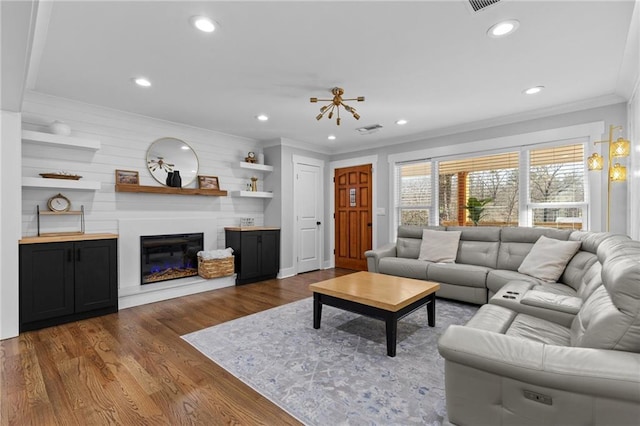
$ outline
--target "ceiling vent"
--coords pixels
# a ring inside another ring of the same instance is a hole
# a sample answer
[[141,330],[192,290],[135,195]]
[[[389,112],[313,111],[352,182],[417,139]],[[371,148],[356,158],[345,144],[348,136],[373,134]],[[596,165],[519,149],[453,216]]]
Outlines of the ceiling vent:
[[373,133],[377,131],[383,127],[382,125],[376,124],[372,124],[374,125],[370,125],[355,129],[362,135],[365,135]]
[[469,0],[469,3],[474,12],[477,12],[486,8],[492,5],[501,1],[502,0]]

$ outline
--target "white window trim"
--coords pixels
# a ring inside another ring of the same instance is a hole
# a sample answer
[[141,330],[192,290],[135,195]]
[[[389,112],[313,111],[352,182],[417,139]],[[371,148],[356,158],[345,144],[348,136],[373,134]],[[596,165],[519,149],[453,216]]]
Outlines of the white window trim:
[[[600,139],[605,130],[604,120],[582,124],[528,133],[445,146],[428,148],[416,151],[388,155],[389,168],[390,208],[395,213],[389,216],[390,241],[395,241],[397,234],[397,220],[395,210],[395,167],[399,163],[424,159],[432,162],[432,174],[436,175],[438,161],[455,158],[459,156],[488,155],[492,153],[512,149],[520,151],[519,169],[529,171],[528,156],[522,152],[533,148],[563,145],[563,141],[578,140],[585,140],[585,158],[595,152],[600,152],[600,148],[591,142]],[[602,190],[595,174],[585,172],[585,202],[590,206],[585,217],[587,229],[597,231],[604,229],[604,218],[602,206]],[[519,198],[519,224],[528,224],[531,220],[528,211],[528,179],[520,179]],[[432,202],[433,210],[431,216],[432,225],[437,225],[439,221],[439,208],[439,200],[437,192],[438,184],[437,176],[432,176],[432,190],[435,194]]]

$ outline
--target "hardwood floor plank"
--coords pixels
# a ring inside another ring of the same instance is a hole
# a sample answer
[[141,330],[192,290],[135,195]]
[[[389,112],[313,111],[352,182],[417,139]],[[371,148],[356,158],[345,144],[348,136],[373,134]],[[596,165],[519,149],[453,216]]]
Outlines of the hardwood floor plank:
[[272,280],[206,292],[122,310],[118,313],[25,333],[16,338],[0,342],[0,421],[2,425],[43,424],[69,425],[100,424],[173,425],[190,424],[207,425],[230,424],[254,425],[261,424],[299,425],[295,419],[213,362],[182,339],[182,335],[311,296],[309,284],[353,272],[342,268],[311,272],[280,280]]

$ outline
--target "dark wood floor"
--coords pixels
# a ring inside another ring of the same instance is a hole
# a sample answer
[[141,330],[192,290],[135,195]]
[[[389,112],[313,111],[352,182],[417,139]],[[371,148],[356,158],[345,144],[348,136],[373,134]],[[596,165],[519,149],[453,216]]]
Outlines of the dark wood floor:
[[307,284],[354,272],[342,269],[311,272],[282,280],[275,280],[207,292],[123,310],[114,314],[22,334],[18,337],[0,342],[0,420],[2,425],[92,425],[115,424],[125,425],[240,424],[299,424],[296,420],[214,363],[181,339],[182,335],[240,317],[311,296]]

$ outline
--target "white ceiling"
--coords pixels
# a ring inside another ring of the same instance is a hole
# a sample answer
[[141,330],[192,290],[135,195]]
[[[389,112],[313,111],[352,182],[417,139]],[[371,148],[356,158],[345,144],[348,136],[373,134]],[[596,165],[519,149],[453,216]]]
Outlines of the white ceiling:
[[[259,140],[286,138],[328,153],[349,151],[377,145],[412,140],[441,130],[479,122],[490,123],[504,118],[540,114],[553,109],[620,102],[628,98],[630,85],[622,68],[634,1],[529,1],[505,0],[480,12],[472,12],[466,0],[418,2],[336,2],[330,1],[282,2],[260,1],[190,2],[69,1],[41,2],[28,82],[31,90]],[[341,127],[326,119],[315,121],[320,104],[310,104],[309,97],[328,97],[333,86],[344,87],[346,97],[366,96],[365,103],[350,102],[362,116],[358,122],[345,112]],[[504,40],[486,37],[488,27],[508,17],[520,20],[520,29]],[[195,30],[188,22],[193,15],[207,15],[219,23],[219,29],[209,35]],[[374,134],[360,135],[355,128],[378,123],[385,127]],[[154,86],[144,89],[131,84],[131,77],[148,76]],[[522,90],[540,84],[547,88],[538,95],[524,96]],[[269,122],[258,122],[254,117],[262,112],[270,116]],[[410,121],[403,127],[393,124],[401,117]],[[337,136],[336,141],[327,141],[329,133]]]

